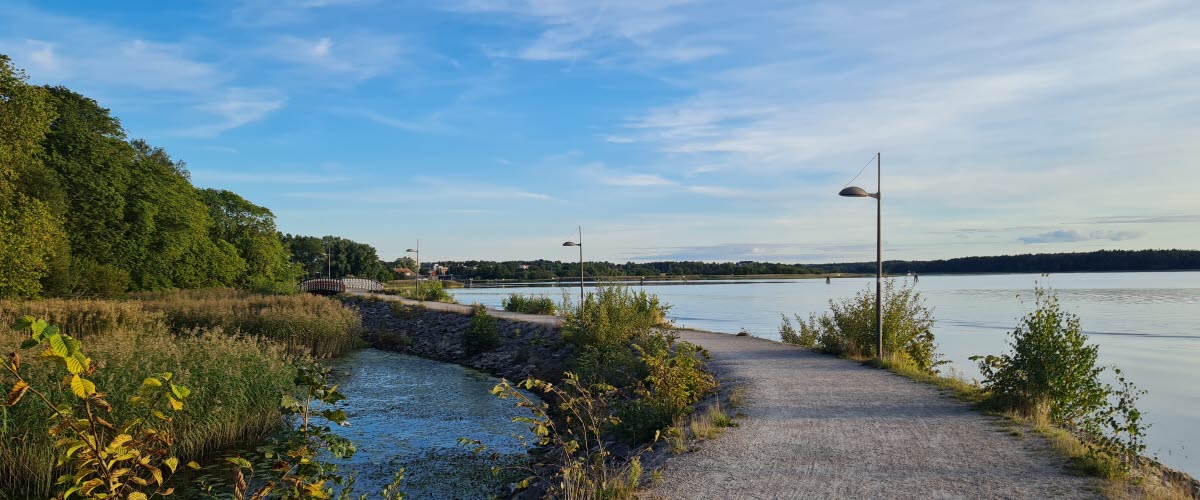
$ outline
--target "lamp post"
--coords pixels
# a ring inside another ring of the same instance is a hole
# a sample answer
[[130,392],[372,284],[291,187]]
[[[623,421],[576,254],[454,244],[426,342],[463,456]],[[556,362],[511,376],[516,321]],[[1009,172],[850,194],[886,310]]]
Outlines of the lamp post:
[[579,242],[571,241],[567,241],[562,244],[562,246],[569,247],[579,247],[580,267],[580,309],[583,310],[584,304],[584,264],[582,250],[582,232],[581,227],[578,227],[579,233]]
[[876,199],[877,203],[877,257],[876,290],[876,347],[877,359],[882,361],[883,355],[882,295],[881,285],[883,270],[882,264],[881,225],[881,154],[877,153],[875,158],[877,163],[877,192],[871,193],[857,186],[850,186],[843,189],[839,192],[839,196],[850,197],[870,197]]
[[415,275],[419,281],[421,274],[419,256],[419,238],[416,241],[416,248],[410,248],[406,250],[406,253],[415,253]]

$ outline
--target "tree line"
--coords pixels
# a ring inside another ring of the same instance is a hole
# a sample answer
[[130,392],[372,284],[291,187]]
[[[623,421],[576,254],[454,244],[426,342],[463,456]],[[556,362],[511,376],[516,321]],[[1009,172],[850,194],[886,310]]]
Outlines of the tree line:
[[[884,271],[889,274],[916,273],[1038,273],[1130,271],[1200,270],[1200,251],[1194,250],[1168,249],[1164,250],[1104,250],[1088,252],[1009,255],[953,258],[944,260],[914,261],[893,260],[884,262]],[[860,262],[858,263],[826,264],[818,266],[830,272],[851,273],[875,273],[876,262]]]
[[[1200,250],[1102,250],[1093,252],[966,257],[943,260],[919,261],[890,260],[884,262],[885,274],[919,273],[1030,273],[1193,270],[1200,269]],[[590,277],[713,276],[740,276],[782,274],[796,275],[831,273],[874,274],[876,262],[809,264],[768,263],[747,261],[718,263],[685,261],[664,261],[660,262],[632,263],[585,262],[585,274]],[[540,280],[579,277],[579,263],[543,260],[494,262],[473,260],[442,262],[456,279],[499,279]]]
[[31,86],[25,74],[0,53],[0,298],[28,298],[42,296],[110,295],[130,290],[217,287],[293,290],[295,283],[313,268],[312,239],[327,243],[341,277],[348,274],[387,279],[391,272],[377,259],[374,247],[335,237],[319,238],[279,234],[273,212],[229,191],[193,187],[186,164],[140,139],[129,139],[118,118],[93,100],[62,86]]

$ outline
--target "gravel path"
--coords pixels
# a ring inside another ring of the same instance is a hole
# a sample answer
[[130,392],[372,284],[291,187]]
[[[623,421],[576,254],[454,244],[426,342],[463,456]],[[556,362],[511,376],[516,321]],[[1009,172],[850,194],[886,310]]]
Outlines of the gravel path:
[[937,388],[848,361],[768,340],[683,330],[680,337],[706,347],[713,356],[712,364],[725,381],[744,388],[744,406],[734,411],[746,414],[740,426],[701,444],[701,450],[668,459],[662,482],[648,492],[648,496],[658,498],[933,498],[1097,498],[1094,479],[1069,475],[1041,438],[1026,432],[1023,437],[1013,436],[998,423],[998,418],[985,416],[939,392]]

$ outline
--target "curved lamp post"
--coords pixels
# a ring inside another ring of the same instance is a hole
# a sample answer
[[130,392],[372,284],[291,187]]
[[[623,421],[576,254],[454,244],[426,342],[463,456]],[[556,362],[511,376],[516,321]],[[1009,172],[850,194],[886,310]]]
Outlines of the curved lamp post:
[[565,247],[579,247],[580,267],[580,309],[582,312],[584,305],[584,264],[582,250],[582,235],[581,226],[578,227],[579,233],[579,242],[571,241],[566,241],[561,245]]
[[419,282],[421,275],[419,256],[419,239],[416,239],[416,249],[412,248],[406,249],[406,253],[415,253],[415,272],[416,278]]
[[882,264],[881,235],[881,154],[877,153],[876,157],[877,163],[877,192],[871,193],[857,186],[846,187],[839,192],[840,197],[868,197],[876,199],[877,203],[877,262],[876,285],[876,345],[877,359],[883,360],[883,338],[881,285],[883,270]]

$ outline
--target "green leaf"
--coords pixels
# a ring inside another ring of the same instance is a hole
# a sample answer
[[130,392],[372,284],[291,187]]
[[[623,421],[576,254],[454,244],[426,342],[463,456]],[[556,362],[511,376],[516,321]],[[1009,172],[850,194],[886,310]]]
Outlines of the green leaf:
[[161,381],[156,378],[152,377],[147,377],[143,382],[143,387],[160,387],[163,385]]
[[34,339],[27,339],[20,344],[20,349],[28,349],[36,346],[40,344],[40,342]]
[[170,388],[175,397],[182,400],[189,396],[191,391],[187,387],[170,384]]
[[251,469],[252,467],[251,463],[247,460],[241,457],[231,457],[226,459],[227,462],[240,468]]
[[45,336],[49,340],[50,348],[54,355],[65,359],[70,353],[66,343],[62,336],[55,333]]
[[96,392],[95,384],[77,375],[72,375],[71,386],[72,390],[79,398],[86,398]]
[[163,464],[167,466],[173,474],[175,472],[179,462],[179,459],[175,457],[169,457],[163,461]]
[[19,318],[13,323],[12,328],[14,330],[24,330],[31,327],[32,324],[37,320],[32,316],[24,316]]
[[83,373],[84,369],[83,365],[76,356],[72,356],[64,358],[64,362],[67,369],[71,374],[77,375]]

